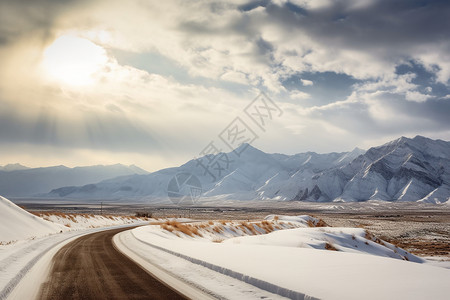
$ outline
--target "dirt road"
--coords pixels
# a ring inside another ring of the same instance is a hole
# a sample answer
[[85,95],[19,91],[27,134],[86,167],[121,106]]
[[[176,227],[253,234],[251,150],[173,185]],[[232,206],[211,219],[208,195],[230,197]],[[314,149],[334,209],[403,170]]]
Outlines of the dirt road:
[[113,247],[112,238],[115,234],[128,229],[116,229],[83,236],[61,248],[54,258],[48,281],[42,286],[39,299],[156,299],[187,299],[153,277]]

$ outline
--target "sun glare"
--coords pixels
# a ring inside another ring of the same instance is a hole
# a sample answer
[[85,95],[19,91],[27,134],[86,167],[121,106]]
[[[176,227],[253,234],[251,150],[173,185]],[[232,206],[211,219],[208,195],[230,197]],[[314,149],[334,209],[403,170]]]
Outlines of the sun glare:
[[86,39],[69,35],[63,35],[54,41],[44,52],[43,66],[45,71],[50,78],[70,85],[87,85],[94,83],[94,76],[106,63],[108,58],[105,50],[101,47]]

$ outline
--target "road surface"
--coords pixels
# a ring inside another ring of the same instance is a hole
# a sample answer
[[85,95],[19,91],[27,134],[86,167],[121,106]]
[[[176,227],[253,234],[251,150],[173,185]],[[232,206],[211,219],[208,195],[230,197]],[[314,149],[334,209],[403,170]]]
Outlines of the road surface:
[[42,287],[40,292],[39,299],[67,300],[74,299],[187,299],[149,274],[124,255],[114,248],[112,241],[114,235],[129,228],[122,228],[90,234],[79,238],[60,249],[53,259],[53,264],[49,277]]

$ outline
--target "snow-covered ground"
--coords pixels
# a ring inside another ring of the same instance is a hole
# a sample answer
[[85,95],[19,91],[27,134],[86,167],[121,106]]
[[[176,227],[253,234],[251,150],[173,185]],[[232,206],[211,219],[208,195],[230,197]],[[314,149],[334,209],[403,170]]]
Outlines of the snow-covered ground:
[[[27,212],[7,199],[0,196],[0,299],[5,299],[10,296],[14,289],[33,268],[36,264],[40,264],[44,269],[37,273],[42,276],[45,266],[50,266],[50,261],[55,251],[74,238],[87,234],[116,227],[148,224],[152,220],[144,218],[103,216],[63,214],[45,214],[44,219]],[[29,281],[33,283],[21,291],[32,293],[15,297],[18,299],[27,299],[37,291],[39,284],[45,277],[36,276]]]
[[45,220],[49,221],[53,223],[60,224],[72,230],[77,229],[77,230],[82,229],[103,227],[129,224],[133,224],[137,222],[154,221],[154,219],[144,218],[140,218],[132,216],[125,216],[103,215],[83,214],[59,213],[50,212],[46,213],[41,213],[35,214]]
[[447,299],[450,289],[450,270],[439,266],[448,266],[435,260],[430,262],[382,240],[362,228],[330,227],[322,220],[308,216],[287,216],[271,215],[260,221],[194,221],[187,219],[140,219],[132,217],[101,216],[51,213],[40,214],[40,217],[30,214],[6,199],[0,198],[0,299],[31,299],[36,296],[40,285],[49,270],[52,257],[61,247],[79,236],[116,227],[148,224],[152,221],[160,222],[120,233],[114,240],[119,249],[160,278],[195,299],[219,298],[238,299],[407,299]]
[[60,232],[66,230],[63,226],[50,222],[44,220],[25,211],[7,199],[0,196],[0,245],[6,245],[14,243],[19,240],[32,239],[43,236]]
[[[204,285],[198,274],[210,272],[212,279],[218,274],[228,276],[267,292],[290,298],[301,299],[308,297],[329,299],[447,299],[450,289],[450,270],[426,264],[424,260],[377,238],[360,228],[342,228],[316,227],[326,225],[316,219],[306,216],[294,217],[270,216],[260,222],[200,222],[189,224],[182,224],[174,222],[158,225],[140,227],[122,235],[128,249],[134,249],[134,255],[170,269],[186,280],[202,286],[207,290],[220,291],[220,296],[227,297],[226,281],[219,279],[214,282],[209,281]],[[182,270],[171,264],[169,256],[176,256],[178,260],[184,261]],[[252,294],[245,298],[258,298]],[[190,268],[202,270],[189,272]]]

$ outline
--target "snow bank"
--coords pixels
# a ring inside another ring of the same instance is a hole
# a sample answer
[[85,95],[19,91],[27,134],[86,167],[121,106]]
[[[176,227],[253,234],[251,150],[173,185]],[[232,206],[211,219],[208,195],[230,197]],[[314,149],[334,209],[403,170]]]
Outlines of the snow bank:
[[9,244],[19,240],[31,239],[51,234],[58,233],[67,229],[60,225],[42,219],[27,212],[16,205],[6,198],[0,196],[0,245]]
[[[275,227],[277,222],[289,222],[293,224],[303,224],[294,229],[274,231],[268,234],[256,234],[231,238],[224,241],[213,243],[211,236],[204,236],[204,231],[196,234],[173,230],[164,230],[159,226],[147,226],[133,229],[132,233],[137,243],[162,250],[215,271],[241,280],[273,293],[287,297],[301,299],[309,297],[325,299],[446,299],[450,291],[448,284],[450,277],[450,270],[408,261],[424,262],[423,260],[403,250],[376,238],[361,229],[355,228],[347,228],[309,227],[311,222],[316,220],[306,216],[287,217],[279,216],[269,216],[266,221],[270,220]],[[218,226],[214,223],[210,226]]]
[[38,216],[48,221],[59,224],[71,229],[82,229],[103,227],[121,225],[129,224],[133,224],[139,222],[144,222],[154,220],[154,219],[145,218],[130,216],[97,215],[89,214],[74,214],[58,213],[50,212],[48,213],[39,213]]

